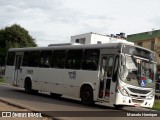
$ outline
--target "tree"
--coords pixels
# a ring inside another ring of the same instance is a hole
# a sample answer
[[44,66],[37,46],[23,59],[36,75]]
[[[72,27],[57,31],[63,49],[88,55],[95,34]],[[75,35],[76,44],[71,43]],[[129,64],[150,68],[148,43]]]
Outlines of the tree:
[[0,30],[0,65],[4,65],[5,63],[5,58],[7,54],[8,49],[11,48],[15,48],[30,47],[35,47],[38,45],[35,43],[35,39],[31,38],[33,37],[29,35],[29,32],[19,25],[15,24],[14,24],[10,26]]

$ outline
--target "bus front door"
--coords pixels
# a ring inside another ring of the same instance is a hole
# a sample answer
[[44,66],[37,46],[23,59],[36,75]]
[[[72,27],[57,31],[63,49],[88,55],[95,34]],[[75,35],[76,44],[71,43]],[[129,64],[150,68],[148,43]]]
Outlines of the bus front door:
[[18,79],[19,75],[22,71],[21,67],[22,59],[22,54],[21,53],[17,53],[16,55],[15,62],[15,66],[14,79],[13,83],[14,85],[18,85]]
[[114,59],[113,55],[102,55],[101,60],[100,75],[99,79],[100,78],[99,94],[99,99],[103,100],[107,100],[109,101],[111,96],[111,92],[110,90],[112,82],[112,74]]

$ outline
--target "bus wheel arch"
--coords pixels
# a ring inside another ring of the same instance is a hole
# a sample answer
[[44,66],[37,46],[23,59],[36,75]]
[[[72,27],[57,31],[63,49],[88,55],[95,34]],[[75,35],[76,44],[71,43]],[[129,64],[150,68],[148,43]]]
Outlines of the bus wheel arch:
[[32,89],[32,82],[30,77],[26,77],[25,80],[24,84],[25,92],[27,93],[31,93]]
[[93,89],[91,85],[87,84],[83,84],[80,89],[80,99],[81,97],[82,104],[86,105],[90,105],[94,104],[93,97],[94,99]]

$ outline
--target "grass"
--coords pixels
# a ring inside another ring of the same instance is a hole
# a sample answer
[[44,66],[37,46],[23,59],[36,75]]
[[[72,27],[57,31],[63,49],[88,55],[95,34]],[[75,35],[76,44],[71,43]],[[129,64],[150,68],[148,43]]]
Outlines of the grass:
[[152,108],[154,110],[160,110],[160,100],[155,100],[154,104]]
[[0,78],[0,83],[4,82],[3,83],[6,81],[2,78]]

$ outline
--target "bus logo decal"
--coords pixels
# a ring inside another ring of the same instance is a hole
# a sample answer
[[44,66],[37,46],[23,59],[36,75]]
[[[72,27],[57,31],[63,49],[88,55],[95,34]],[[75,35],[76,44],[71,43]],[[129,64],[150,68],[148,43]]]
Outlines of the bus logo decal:
[[75,79],[76,77],[76,71],[72,71],[74,72],[68,72],[70,80],[71,79]]

